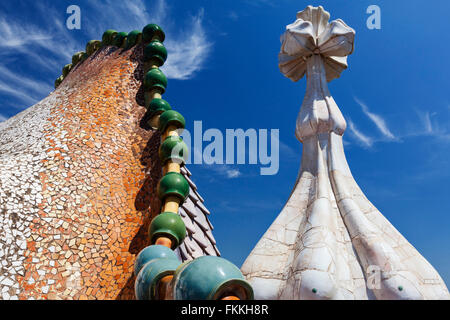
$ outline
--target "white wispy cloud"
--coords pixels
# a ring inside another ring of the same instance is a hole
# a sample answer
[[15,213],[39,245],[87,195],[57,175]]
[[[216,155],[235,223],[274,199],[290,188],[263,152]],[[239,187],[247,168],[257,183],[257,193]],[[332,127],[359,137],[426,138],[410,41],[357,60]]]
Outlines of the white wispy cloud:
[[91,38],[99,38],[106,29],[113,29],[128,32],[135,29],[141,30],[147,24],[152,22],[162,25],[166,19],[166,14],[168,9],[165,1],[161,0],[151,3],[152,9],[150,14],[144,2],[140,0],[120,1],[105,0],[89,2],[89,8],[85,22],[85,27],[82,26],[82,29],[87,29]]
[[31,43],[35,43],[39,44],[43,41],[48,40],[53,37],[39,28],[35,28],[35,26],[24,24],[18,24],[17,22],[9,20],[7,21],[5,17],[0,17],[0,45],[3,49],[8,48],[13,48],[28,45]]
[[418,114],[422,122],[426,133],[433,133],[434,130],[431,121],[430,114],[427,110],[427,112],[418,112]]
[[226,178],[231,179],[240,177],[243,173],[238,169],[228,165],[212,164],[210,165],[205,165],[202,167],[209,169]]
[[50,93],[54,89],[49,85],[42,81],[36,80],[23,75],[18,74],[13,72],[4,66],[0,65],[0,91],[10,96],[14,96],[24,103],[33,104],[41,99],[43,95]]
[[[20,19],[8,16],[7,18],[0,14],[0,93],[7,96],[8,103],[4,104],[2,108],[22,109],[39,101],[52,91],[54,79],[48,78],[48,73],[57,75],[65,64],[70,60],[77,47],[77,42],[68,31],[58,15],[58,13],[50,8],[43,8],[41,3],[37,3],[35,12],[48,18],[42,20],[47,22],[39,26],[28,22],[26,19]],[[24,70],[31,70],[30,74],[25,74]],[[20,104],[24,105],[20,108],[16,108]]]
[[60,14],[54,9],[45,7],[40,2],[36,6],[36,11],[46,18],[46,24],[40,26],[12,18],[0,17],[0,41],[1,55],[15,55],[19,54],[28,59],[34,63],[38,63],[42,67],[47,67],[56,72],[55,68],[62,69],[62,63],[70,63],[72,56],[75,52],[84,49],[84,44],[74,38],[72,33],[66,28],[65,23]]
[[240,176],[241,174],[241,172],[239,170],[235,169],[230,169],[226,171],[227,177],[230,178],[236,178]]
[[348,123],[351,134],[365,147],[369,147],[368,148],[372,147],[374,141],[373,138],[370,137],[364,134],[360,131],[358,130],[354,124],[351,119],[348,119]]
[[386,123],[386,122],[381,116],[371,112],[366,104],[356,97],[354,97],[354,99],[360,106],[365,115],[373,122],[378,129],[383,135],[385,137],[389,139],[395,140],[396,136],[391,132]]
[[[156,23],[162,26],[166,33],[166,39],[165,44],[168,51],[168,59],[164,65],[163,70],[169,79],[185,80],[194,77],[204,66],[212,47],[203,25],[204,17],[204,10],[200,8],[197,14],[182,21],[171,18],[171,10],[165,0],[160,0],[153,2],[138,0],[119,1],[105,0],[89,2],[81,11],[82,16],[81,31],[67,30],[65,16],[58,10],[47,3],[35,2],[33,8],[35,16],[41,17],[39,25],[29,22],[25,17],[13,17],[0,14],[0,94],[8,96],[9,106],[23,103],[26,107],[42,99],[52,90],[54,81],[61,72],[64,65],[70,63],[73,54],[85,49],[86,39],[101,39],[103,32],[108,29],[114,29],[128,32],[135,29],[140,30],[148,23]],[[29,74],[24,74],[24,69],[34,71]],[[5,105],[1,108],[9,107]]]
[[[384,142],[402,142],[406,139],[422,136],[423,137],[428,137],[437,139],[441,142],[450,142],[450,126],[449,115],[442,111],[439,113],[436,111],[431,112],[431,111],[420,109],[415,109],[418,119],[411,118],[405,119],[408,128],[398,129],[399,133],[395,135],[389,135],[390,130],[385,127],[388,131],[385,131],[382,136],[377,137],[371,136],[359,130],[352,121],[352,120],[348,118],[348,128],[351,136],[357,140],[359,144],[365,148],[371,148],[375,143]],[[377,128],[382,131],[384,120],[378,122]],[[364,109],[363,104],[361,107]]]
[[23,75],[19,75],[18,73],[14,73],[4,66],[0,65],[0,74],[8,79],[15,86],[19,86],[23,88],[28,90],[28,92],[41,93],[41,92],[48,93],[53,89],[48,83],[41,81],[33,79]]
[[6,121],[8,118],[1,114],[0,115],[0,123]]
[[207,38],[202,22],[204,14],[204,10],[200,10],[198,14],[191,19],[191,28],[185,31],[176,38],[169,38],[166,42],[168,53],[168,58],[166,64],[161,68],[169,78],[183,80],[191,78],[196,72],[202,69],[212,47],[212,43]]
[[415,110],[420,120],[421,124],[416,130],[410,133],[411,136],[415,136],[422,135],[434,137],[446,141],[450,141],[450,135],[449,124],[448,119],[446,122],[445,116],[442,122],[438,121],[439,117],[437,112],[423,111]]
[[19,89],[18,89],[13,86],[2,80],[0,80],[0,92],[1,92],[9,96],[12,96],[17,98],[21,101],[28,104],[33,104],[37,101],[28,95],[27,96],[26,91]]
[[[137,0],[122,2],[108,0],[106,1],[96,1],[91,4],[97,18],[89,20],[89,30],[95,30],[97,36],[101,35],[104,30],[112,28],[118,30],[130,31],[134,29],[141,30],[143,26],[149,23],[156,23],[162,26],[166,34],[166,39],[164,43],[168,52],[168,57],[166,62],[161,69],[169,79],[185,80],[194,77],[196,73],[203,68],[212,48],[212,43],[209,39],[203,26],[204,14],[204,9],[201,8],[196,15],[192,16],[186,21],[177,21],[170,19],[171,9],[165,0],[161,0],[151,4],[151,10],[148,9],[143,1]],[[90,32],[90,36],[95,38],[94,32]]]

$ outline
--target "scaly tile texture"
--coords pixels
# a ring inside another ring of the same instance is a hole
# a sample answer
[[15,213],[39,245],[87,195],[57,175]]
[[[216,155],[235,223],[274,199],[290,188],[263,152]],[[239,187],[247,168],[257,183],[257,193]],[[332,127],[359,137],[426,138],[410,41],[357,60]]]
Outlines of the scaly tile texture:
[[[129,50],[112,47],[102,48],[72,70],[59,87],[45,99],[14,117],[0,124],[0,255],[0,299],[135,299],[133,268],[136,255],[148,244],[148,227],[152,218],[160,212],[161,204],[156,194],[156,187],[161,175],[161,167],[158,157],[160,135],[158,131],[145,130],[142,125],[142,118],[145,112],[142,88],[143,69],[142,58],[143,46],[139,45]],[[180,212],[189,227],[186,243],[177,251],[183,260],[206,254],[219,255],[208,218],[208,211],[190,178],[191,190],[189,200],[183,206]],[[183,168],[183,175],[189,176],[187,169]]]
[[187,231],[187,236],[182,244],[176,251],[181,259],[184,261],[194,259],[204,255],[220,256],[220,253],[216,245],[216,242],[212,234],[213,227],[208,218],[210,214],[209,210],[204,205],[204,200],[197,191],[197,187],[191,179],[190,180],[191,172],[186,167],[182,167],[181,172],[187,180],[190,186],[190,192],[188,198],[180,208],[179,212],[185,224]]

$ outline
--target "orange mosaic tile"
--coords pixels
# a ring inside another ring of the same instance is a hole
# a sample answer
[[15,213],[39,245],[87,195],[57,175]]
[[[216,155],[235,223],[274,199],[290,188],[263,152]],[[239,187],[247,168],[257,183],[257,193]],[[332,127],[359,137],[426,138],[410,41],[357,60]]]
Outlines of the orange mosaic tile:
[[41,170],[38,174],[42,187],[40,191],[42,199],[38,206],[38,215],[32,219],[29,228],[31,234],[26,240],[26,248],[24,252],[24,274],[15,276],[19,289],[18,298],[59,299],[134,299],[133,265],[136,254],[149,243],[146,230],[152,217],[159,213],[160,203],[154,192],[161,173],[157,152],[159,139],[150,139],[159,133],[143,130],[138,123],[145,112],[138,94],[141,85],[143,73],[139,57],[142,52],[142,45],[127,51],[112,47],[104,48],[76,67],[49,97],[33,107],[38,113],[40,108],[50,108],[43,131],[45,158],[40,161]]

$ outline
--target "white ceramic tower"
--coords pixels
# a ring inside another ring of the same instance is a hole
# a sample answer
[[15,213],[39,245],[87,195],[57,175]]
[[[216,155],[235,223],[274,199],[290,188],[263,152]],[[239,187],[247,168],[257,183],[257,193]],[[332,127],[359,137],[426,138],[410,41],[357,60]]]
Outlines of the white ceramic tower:
[[242,271],[253,286],[256,299],[449,299],[449,292],[443,280],[431,265],[391,224],[372,204],[365,196],[354,179],[348,166],[344,152],[342,139],[346,126],[346,122],[328,89],[327,82],[339,77],[341,72],[347,68],[347,56],[353,52],[355,31],[339,19],[328,22],[330,15],[321,7],[308,6],[305,10],[298,12],[296,21],[286,27],[279,56],[279,66],[282,73],[293,81],[299,81],[306,73],[307,87],[304,99],[297,119],[296,136],[304,145],[300,172],[290,197],[279,215],[254,248],[242,266]]

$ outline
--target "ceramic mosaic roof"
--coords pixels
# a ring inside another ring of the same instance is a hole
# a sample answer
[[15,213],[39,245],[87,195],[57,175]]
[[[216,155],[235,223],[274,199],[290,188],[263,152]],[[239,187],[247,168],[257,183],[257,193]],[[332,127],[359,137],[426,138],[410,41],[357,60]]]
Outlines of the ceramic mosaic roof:
[[[160,134],[157,130],[142,127],[142,119],[145,112],[142,82],[144,72],[142,62],[143,44],[128,49],[109,46],[101,48],[71,70],[54,92],[40,102],[10,119],[0,124],[0,267],[0,299],[135,299],[133,265],[137,254],[149,244],[148,229],[151,219],[160,212],[161,203],[156,194],[156,188],[162,173],[158,153]],[[188,170],[182,167],[182,172],[191,186],[190,196],[179,211],[187,227],[187,239],[177,251],[184,261],[204,255],[219,255],[212,232],[213,228],[209,220],[209,214]]]

